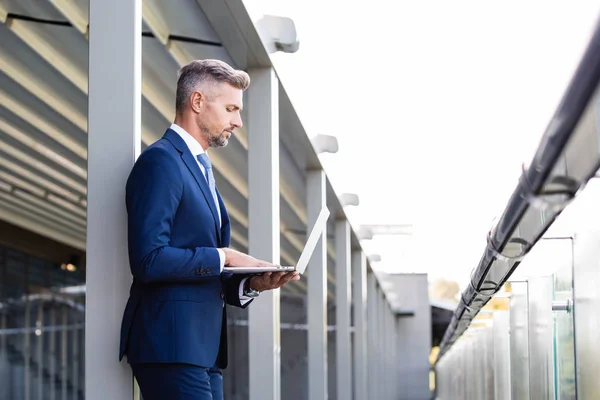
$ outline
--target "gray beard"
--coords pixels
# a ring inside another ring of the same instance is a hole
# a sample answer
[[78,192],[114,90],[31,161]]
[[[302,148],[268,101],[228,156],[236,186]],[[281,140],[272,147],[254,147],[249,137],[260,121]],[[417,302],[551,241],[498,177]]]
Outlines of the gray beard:
[[228,143],[228,139],[225,138],[224,135],[210,135],[207,140],[210,148],[216,148],[225,147]]
[[228,144],[228,140],[223,133],[219,134],[212,133],[204,126],[200,125],[201,131],[202,129],[203,134],[207,141],[209,147],[213,148],[217,148],[224,147]]

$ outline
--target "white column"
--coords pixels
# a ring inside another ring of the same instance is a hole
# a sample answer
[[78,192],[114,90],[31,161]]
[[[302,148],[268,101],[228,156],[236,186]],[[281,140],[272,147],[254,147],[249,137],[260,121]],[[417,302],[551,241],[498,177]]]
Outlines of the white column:
[[[280,258],[279,148],[279,121],[278,80],[272,68],[250,70],[251,82],[248,94],[248,133],[249,144],[248,148],[249,182],[249,253],[257,258],[279,264]],[[249,355],[251,362],[249,369],[250,400],[277,400],[281,398],[280,365],[281,344],[280,339],[280,289],[262,293],[249,307]]]
[[367,371],[368,353],[367,346],[368,342],[367,333],[367,328],[368,324],[367,317],[367,280],[366,255],[360,250],[356,250],[352,252],[352,273],[354,285],[354,289],[352,293],[354,304],[354,339],[353,343],[354,349],[354,400],[368,399],[367,376]]
[[387,383],[387,359],[388,355],[387,346],[387,338],[386,309],[385,298],[381,290],[380,307],[379,306],[380,325],[380,331],[381,333],[379,339],[380,361],[379,368],[380,386],[381,390],[380,397],[384,400],[389,400]]
[[393,316],[389,302],[386,306],[387,322],[387,336],[386,357],[387,358],[386,373],[388,380],[387,389],[388,387],[389,398],[392,399],[393,397],[393,375],[393,335]]
[[[394,336],[393,334],[394,342],[393,350],[394,358],[394,388],[395,398],[400,397],[400,385],[401,381],[400,377],[400,370],[401,362],[400,364],[401,357],[404,357],[400,353],[400,340],[403,340],[400,338],[399,331],[400,317],[396,314],[394,314]],[[427,381],[429,381],[429,377],[428,375]]]
[[384,358],[385,362],[384,367],[384,375],[386,382],[385,386],[386,390],[387,398],[392,400],[391,379],[392,375],[391,370],[392,357],[391,338],[391,310],[387,299],[384,294],[384,318],[385,330],[384,353]]
[[118,362],[120,326],[132,279],[128,264],[127,233],[125,201],[125,182],[140,151],[141,138],[141,0],[89,0],[89,43],[88,156],[86,301],[85,360],[86,399],[131,399],[133,395],[133,379],[126,361]]
[[381,374],[383,395],[382,399],[390,400],[389,387],[389,378],[388,374],[389,368],[388,369],[389,355],[389,342],[388,337],[389,333],[388,328],[388,316],[387,303],[384,294],[382,298],[381,309],[382,325],[381,348]]
[[337,398],[352,400],[352,357],[350,332],[351,316],[351,258],[350,235],[350,224],[345,218],[344,220],[338,220],[336,224],[336,334],[336,370]]
[[[327,257],[326,244],[327,233],[325,229],[315,249],[307,268],[308,278],[308,293],[307,298],[308,310],[308,370],[309,400],[320,400],[327,399],[328,393],[327,378],[328,374],[327,365]],[[308,230],[312,227],[326,201],[325,173],[321,170],[307,171],[307,217]]]
[[385,350],[384,346],[385,342],[384,308],[384,302],[383,293],[380,286],[378,286],[377,291],[377,332],[376,343],[377,347],[376,378],[377,383],[376,388],[377,398],[386,399],[384,367],[385,363]]
[[388,365],[390,381],[390,397],[395,399],[395,395],[396,389],[395,390],[396,381],[394,371],[394,366],[395,362],[394,357],[394,333],[395,329],[394,325],[395,319],[394,314],[392,311],[391,303],[388,308],[389,324],[388,336],[390,343],[388,358],[389,360]]
[[370,397],[375,398],[374,396],[377,391],[377,377],[376,373],[377,355],[377,340],[378,336],[377,327],[377,296],[378,298],[376,279],[375,275],[371,269],[367,276],[368,289],[367,290],[367,324],[368,322],[367,332],[368,352],[367,350],[368,360],[368,389]]
[[400,388],[398,372],[399,361],[398,354],[398,316],[394,313],[392,313],[392,352],[391,350],[392,358],[392,385],[393,383],[392,392],[394,395],[394,400],[401,396],[399,392]]

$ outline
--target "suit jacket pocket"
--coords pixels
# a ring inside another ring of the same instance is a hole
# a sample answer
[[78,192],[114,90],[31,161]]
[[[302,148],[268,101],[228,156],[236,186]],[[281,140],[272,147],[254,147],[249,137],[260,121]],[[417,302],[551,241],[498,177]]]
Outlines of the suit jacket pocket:
[[219,277],[206,279],[208,281],[198,284],[164,285],[158,285],[144,290],[144,297],[149,300],[161,302],[170,301],[187,301],[205,303],[217,302],[221,300],[221,283]]

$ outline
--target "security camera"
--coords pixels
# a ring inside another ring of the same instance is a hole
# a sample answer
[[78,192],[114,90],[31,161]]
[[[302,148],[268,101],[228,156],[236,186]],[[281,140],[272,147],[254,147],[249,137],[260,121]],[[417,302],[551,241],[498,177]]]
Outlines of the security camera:
[[358,195],[353,193],[344,193],[339,196],[339,199],[343,207],[346,206],[357,206],[360,204]]
[[337,153],[339,149],[338,141],[336,137],[331,135],[318,134],[314,137],[311,140],[317,154],[326,153]]
[[264,15],[256,22],[256,26],[261,38],[269,53],[270,54],[279,51],[286,53],[295,53],[299,48],[299,41],[294,22],[291,18],[269,15]]

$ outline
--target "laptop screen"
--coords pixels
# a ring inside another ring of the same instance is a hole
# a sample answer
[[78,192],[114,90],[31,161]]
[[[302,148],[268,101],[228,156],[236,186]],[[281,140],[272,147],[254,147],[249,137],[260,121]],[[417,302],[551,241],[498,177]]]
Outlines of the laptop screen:
[[301,275],[306,268],[320,237],[325,229],[330,213],[326,205],[320,212],[313,226],[303,251],[299,259],[297,264],[296,269]]

